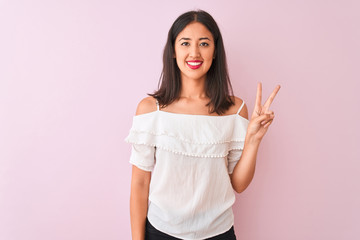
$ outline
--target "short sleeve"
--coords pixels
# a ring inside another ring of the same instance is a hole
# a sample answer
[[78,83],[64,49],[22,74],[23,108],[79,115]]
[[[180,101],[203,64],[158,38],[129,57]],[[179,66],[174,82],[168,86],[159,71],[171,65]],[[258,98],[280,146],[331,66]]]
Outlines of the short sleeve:
[[152,171],[154,167],[155,163],[155,147],[139,144],[132,144],[132,147],[130,159],[130,163],[145,171]]
[[227,156],[227,160],[228,166],[227,164],[229,174],[232,174],[234,169],[240,158],[243,152],[247,130],[248,124],[249,124],[249,120],[240,116],[238,114],[236,120],[234,124],[233,135],[230,142],[229,151]]
[[227,161],[228,159],[228,173],[231,174],[232,174],[235,167],[237,163],[240,159],[243,150],[241,149],[232,149],[234,150],[230,150],[228,156]]

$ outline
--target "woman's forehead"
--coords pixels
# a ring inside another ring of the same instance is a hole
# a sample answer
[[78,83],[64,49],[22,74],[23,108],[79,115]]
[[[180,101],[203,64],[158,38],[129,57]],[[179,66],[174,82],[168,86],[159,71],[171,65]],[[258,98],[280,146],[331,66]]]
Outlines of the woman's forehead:
[[198,40],[202,38],[207,38],[211,40],[213,37],[210,31],[201,23],[197,22],[194,22],[189,24],[178,34],[177,39],[185,38],[187,40]]

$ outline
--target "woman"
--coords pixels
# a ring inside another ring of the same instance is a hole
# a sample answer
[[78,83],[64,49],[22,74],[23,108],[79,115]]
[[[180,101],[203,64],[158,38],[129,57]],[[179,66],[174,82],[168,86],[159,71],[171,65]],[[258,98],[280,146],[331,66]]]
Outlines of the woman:
[[264,105],[261,105],[261,83],[258,84],[255,108],[249,122],[247,107],[243,100],[234,96],[228,74],[224,47],[220,31],[214,19],[205,11],[190,11],[179,16],[170,28],[163,56],[163,68],[160,88],[139,103],[130,133],[126,141],[133,144],[130,161],[133,165],[131,186],[130,209],[132,234],[133,240],[148,239],[236,239],[233,227],[234,220],[232,206],[235,200],[234,189],[238,194],[245,190],[253,178],[257,153],[260,142],[274,118],[274,112],[268,109],[281,86],[277,86]]

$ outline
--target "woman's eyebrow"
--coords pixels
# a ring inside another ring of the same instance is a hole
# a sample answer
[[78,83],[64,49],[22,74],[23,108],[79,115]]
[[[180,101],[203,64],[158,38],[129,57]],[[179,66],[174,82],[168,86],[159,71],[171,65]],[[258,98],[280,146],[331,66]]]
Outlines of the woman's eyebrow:
[[184,38],[179,39],[179,41],[184,40],[192,40],[189,38],[182,37]]
[[[201,37],[203,38],[199,38],[199,40],[207,40],[212,41],[207,37]],[[183,37],[184,38],[179,39],[179,41],[184,40],[191,40],[191,38],[187,38]]]

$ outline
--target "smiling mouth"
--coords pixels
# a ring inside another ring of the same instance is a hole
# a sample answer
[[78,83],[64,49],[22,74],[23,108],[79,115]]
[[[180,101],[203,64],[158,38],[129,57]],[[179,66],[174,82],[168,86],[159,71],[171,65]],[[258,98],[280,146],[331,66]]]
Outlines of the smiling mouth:
[[190,67],[192,69],[197,69],[201,67],[199,66],[201,66],[203,62],[201,61],[188,61],[186,62],[189,68]]

